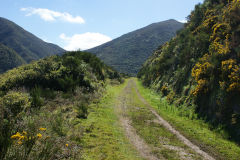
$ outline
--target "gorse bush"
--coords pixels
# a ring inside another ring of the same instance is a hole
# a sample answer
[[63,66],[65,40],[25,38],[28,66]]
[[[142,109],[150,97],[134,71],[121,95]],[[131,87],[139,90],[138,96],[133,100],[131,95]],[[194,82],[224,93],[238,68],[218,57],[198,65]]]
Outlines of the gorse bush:
[[37,86],[44,88],[49,88],[53,90],[68,91],[72,91],[78,86],[84,87],[92,90],[96,89],[94,83],[98,83],[98,80],[104,80],[108,78],[113,79],[121,79],[119,74],[104,64],[95,56],[89,53],[77,51],[78,52],[70,52],[63,55],[62,57],[58,56],[54,56],[37,61],[31,64],[25,65],[15,69],[9,71],[2,75],[0,81],[0,90],[5,91],[23,86],[29,88],[33,88]]
[[0,98],[0,112],[1,110],[0,119],[0,150],[1,154],[0,155],[0,159],[2,159],[6,153],[7,151],[9,146],[11,145],[11,141],[10,137],[12,133],[13,133],[15,129],[15,125],[18,121],[22,119],[22,116],[24,111],[27,112],[27,111],[30,107],[30,103],[29,96],[28,94],[18,92],[10,91],[4,96]]
[[[63,148],[68,150],[68,148],[64,142],[59,142],[56,138],[48,136],[46,132],[47,129],[42,127],[38,128],[40,129],[27,131],[17,132],[11,136],[11,137],[13,144],[8,150],[8,151],[4,159],[24,159],[28,160],[41,159],[46,160],[50,159],[54,159],[61,158],[56,155],[62,152]],[[66,156],[67,152],[66,154],[61,156],[67,157]]]
[[[79,121],[75,119],[86,119],[88,115],[88,106],[94,98],[99,96],[104,89],[106,79],[114,79],[121,82],[121,76],[115,71],[103,63],[95,56],[89,53],[77,51],[67,53],[62,56],[54,56],[39,60],[19,67],[2,74],[0,78],[0,159],[24,159],[28,160],[43,159],[67,159],[71,158],[79,159],[80,151],[80,147],[72,140],[68,138],[68,134],[75,131],[71,121]],[[48,126],[48,129],[40,128],[40,125]],[[80,139],[75,137],[72,139]]]
[[[226,128],[230,133],[231,137],[240,142],[240,101],[238,97],[240,96],[240,63],[239,58],[240,54],[240,32],[239,28],[240,20],[239,16],[240,10],[240,0],[228,0],[230,1],[219,0],[215,1],[211,0],[205,0],[203,4],[196,5],[195,9],[188,17],[188,22],[182,30],[177,32],[177,36],[167,43],[159,48],[146,62],[138,75],[143,81],[144,85],[153,87],[158,91],[164,91],[163,96],[164,94],[171,103],[173,99],[178,103],[179,99],[187,105],[196,105],[195,110],[199,117],[204,117],[214,124],[220,124]],[[164,90],[164,84],[168,84],[168,89],[172,91],[167,94]]]

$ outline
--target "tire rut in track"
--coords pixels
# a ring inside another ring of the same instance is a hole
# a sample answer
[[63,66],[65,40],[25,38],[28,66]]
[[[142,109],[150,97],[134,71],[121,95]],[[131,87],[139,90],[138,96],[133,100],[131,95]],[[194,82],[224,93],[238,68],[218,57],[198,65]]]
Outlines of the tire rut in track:
[[130,142],[136,149],[139,152],[140,156],[144,158],[144,159],[153,160],[160,160],[153,154],[151,149],[145,141],[138,135],[137,134],[135,129],[131,124],[131,120],[127,117],[126,113],[127,107],[127,100],[126,96],[129,95],[130,89],[131,87],[129,82],[128,84],[124,89],[124,90],[118,98],[119,104],[118,103],[117,111],[121,125],[123,128],[125,132],[126,137],[128,138]]

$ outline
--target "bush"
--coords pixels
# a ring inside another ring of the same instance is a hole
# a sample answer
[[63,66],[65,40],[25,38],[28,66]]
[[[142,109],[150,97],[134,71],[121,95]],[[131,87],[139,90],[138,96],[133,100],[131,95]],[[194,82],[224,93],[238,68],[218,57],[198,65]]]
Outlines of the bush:
[[0,159],[2,159],[5,155],[8,149],[11,144],[11,140],[10,137],[12,133],[14,130],[14,126],[17,121],[18,120],[19,120],[21,116],[19,115],[22,111],[26,111],[29,107],[30,109],[30,103],[28,94],[11,91],[1,98],[0,99],[0,110],[2,114],[0,116]]

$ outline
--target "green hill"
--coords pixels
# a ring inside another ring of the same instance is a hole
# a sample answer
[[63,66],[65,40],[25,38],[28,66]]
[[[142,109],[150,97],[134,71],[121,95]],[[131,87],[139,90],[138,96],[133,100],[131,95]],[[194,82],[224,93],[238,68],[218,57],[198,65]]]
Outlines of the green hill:
[[56,45],[49,43],[47,43],[38,38],[32,34],[28,32],[16,24],[4,18],[0,18],[0,43],[12,49],[23,59],[28,63],[33,60],[35,60],[48,56],[56,54],[61,54],[66,51]]
[[0,73],[6,72],[5,71],[16,67],[26,63],[15,51],[0,43]]
[[88,50],[88,52],[95,54],[107,64],[111,66],[120,72],[127,73],[132,75],[136,75],[142,65],[146,60],[158,46],[164,43],[174,37],[177,30],[181,29],[183,26],[183,24],[177,21],[173,20],[162,21],[164,22],[155,23],[135,31],[131,32],[111,41],[97,47]]
[[203,4],[196,5],[195,9],[188,18],[188,22],[184,28],[178,33],[176,37],[159,48],[145,63],[138,75],[146,86],[149,86],[160,92],[165,96],[169,103],[174,103],[179,106],[186,105],[189,109],[193,107],[198,116],[210,122],[216,126],[220,126],[228,130],[230,134],[229,138],[234,138],[240,141],[240,89],[240,19],[239,15],[240,11],[240,4],[239,0],[232,0],[228,1],[222,0],[205,0]]

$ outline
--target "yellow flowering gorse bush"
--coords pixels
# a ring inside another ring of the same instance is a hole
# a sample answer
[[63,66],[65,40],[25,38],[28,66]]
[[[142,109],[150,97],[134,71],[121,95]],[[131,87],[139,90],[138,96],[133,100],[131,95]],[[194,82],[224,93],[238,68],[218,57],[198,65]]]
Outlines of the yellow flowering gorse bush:
[[[44,136],[40,133],[37,133],[36,136],[33,136],[29,134],[25,131],[21,132],[23,133],[18,132],[15,134],[11,136],[11,139],[15,140],[19,145],[23,144],[23,143],[31,141],[35,141],[40,139]],[[46,131],[46,128],[39,128],[40,131]]]

